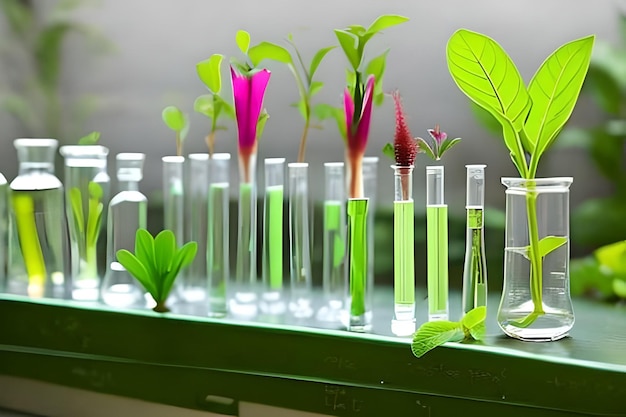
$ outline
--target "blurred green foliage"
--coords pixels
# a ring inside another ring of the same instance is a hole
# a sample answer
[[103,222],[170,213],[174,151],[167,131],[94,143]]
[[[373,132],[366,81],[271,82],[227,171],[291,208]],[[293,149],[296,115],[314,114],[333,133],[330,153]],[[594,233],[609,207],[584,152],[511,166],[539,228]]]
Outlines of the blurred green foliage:
[[572,261],[570,267],[571,291],[572,295],[584,295],[598,299],[611,301],[621,299],[626,299],[626,240],[604,246],[598,249],[590,256],[578,259]]
[[63,49],[66,41],[70,35],[78,35],[84,40],[88,40],[92,51],[102,52],[110,49],[110,44],[93,28],[80,22],[74,15],[81,6],[87,4],[88,0],[61,0],[46,2],[30,0],[0,0],[0,26],[3,30],[0,39],[0,110],[9,113],[18,123],[23,135],[34,137],[54,137],[65,143],[73,143],[83,129],[84,124],[95,108],[95,98],[86,94],[70,102],[61,91],[64,71],[63,62]]

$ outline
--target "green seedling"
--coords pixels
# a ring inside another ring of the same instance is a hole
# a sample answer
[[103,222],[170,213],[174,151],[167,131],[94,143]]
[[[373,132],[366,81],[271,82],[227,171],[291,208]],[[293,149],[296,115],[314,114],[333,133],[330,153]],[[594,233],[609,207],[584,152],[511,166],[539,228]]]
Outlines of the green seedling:
[[183,147],[183,143],[187,136],[189,129],[189,121],[187,116],[180,109],[175,106],[167,106],[162,112],[162,118],[167,127],[168,127],[175,132],[176,148],[176,156],[182,156]]

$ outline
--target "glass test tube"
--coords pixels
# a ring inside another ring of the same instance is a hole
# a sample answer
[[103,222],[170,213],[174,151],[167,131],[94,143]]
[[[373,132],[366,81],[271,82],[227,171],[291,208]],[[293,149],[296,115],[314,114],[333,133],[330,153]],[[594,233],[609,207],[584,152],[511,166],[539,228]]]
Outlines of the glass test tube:
[[448,223],[447,206],[444,202],[444,166],[426,166],[427,212],[427,277],[429,321],[448,320],[449,315],[448,304]]

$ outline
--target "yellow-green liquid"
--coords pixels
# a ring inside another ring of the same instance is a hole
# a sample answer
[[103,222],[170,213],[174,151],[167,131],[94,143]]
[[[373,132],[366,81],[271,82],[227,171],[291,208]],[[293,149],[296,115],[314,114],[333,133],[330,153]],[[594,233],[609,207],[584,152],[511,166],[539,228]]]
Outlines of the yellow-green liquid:
[[434,320],[448,320],[448,218],[446,205],[440,205],[438,206],[427,206],[427,276],[429,315],[429,319]]
[[283,202],[284,194],[282,185],[272,186],[266,188],[265,226],[267,235],[265,241],[265,251],[266,273],[269,279],[269,285],[272,290],[278,290],[282,289],[283,283]]
[[411,305],[415,303],[414,260],[414,205],[413,201],[395,201],[393,206],[394,208],[394,300],[395,304],[402,304]]

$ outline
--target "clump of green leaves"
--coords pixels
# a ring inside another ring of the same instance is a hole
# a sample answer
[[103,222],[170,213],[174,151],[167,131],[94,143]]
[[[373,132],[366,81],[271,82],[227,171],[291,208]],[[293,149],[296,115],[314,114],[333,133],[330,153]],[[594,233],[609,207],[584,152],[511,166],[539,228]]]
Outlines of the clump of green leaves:
[[592,255],[579,259],[573,260],[570,265],[570,271],[571,291],[573,295],[589,294],[597,298],[608,300],[626,299],[626,240],[615,243],[598,248]]
[[294,50],[295,56],[282,46],[268,42],[262,42],[249,49],[249,56],[253,64],[256,65],[265,59],[269,59],[286,64],[293,75],[295,79],[300,96],[300,100],[294,104],[298,109],[304,121],[304,125],[301,137],[298,155],[298,162],[304,162],[305,158],[306,144],[309,129],[311,125],[311,115],[316,113],[311,103],[312,97],[320,91],[323,86],[322,82],[314,80],[314,76],[320,64],[324,58],[335,46],[329,46],[319,49],[314,55],[309,65],[306,65],[293,40],[293,36],[289,33],[288,38],[288,42]]
[[183,143],[187,136],[189,129],[189,120],[186,114],[184,114],[177,106],[167,106],[162,112],[162,118],[167,127],[174,131],[176,136],[175,138],[176,142],[176,152],[177,156],[182,156],[183,147]]
[[211,122],[210,130],[205,139],[211,157],[214,152],[215,137],[217,130],[227,130],[224,126],[218,124],[219,118],[224,116],[232,120],[235,118],[235,113],[231,104],[227,102],[220,95],[222,86],[221,71],[221,64],[224,57],[220,54],[213,54],[212,56],[196,65],[197,73],[200,79],[209,91],[209,94],[202,95],[196,98],[194,105],[194,110],[199,113],[207,117]]
[[79,187],[73,187],[69,189],[69,201],[74,217],[75,226],[78,233],[76,237],[80,255],[82,260],[86,263],[86,271],[92,277],[97,276],[97,243],[101,229],[102,217],[104,206],[102,202],[103,192],[101,185],[91,180],[88,184],[87,218],[85,223],[85,215],[83,211],[83,199],[81,191]]
[[82,137],[78,140],[78,145],[97,145],[100,139],[101,133],[97,131],[94,131]]
[[486,333],[485,323],[487,310],[485,306],[479,306],[467,312],[459,322],[443,321],[438,321],[426,322],[421,326],[414,335],[411,347],[412,352],[416,357],[420,358],[429,351],[448,342],[459,342],[465,340],[483,340]]
[[177,249],[175,235],[171,230],[163,230],[155,238],[145,229],[141,228],[136,231],[134,254],[124,249],[118,251],[116,255],[119,262],[130,274],[138,280],[148,293],[152,296],[156,303],[153,311],[160,312],[170,311],[165,304],[178,274],[181,270],[191,264],[197,252],[197,243],[192,241]]
[[[367,79],[372,74],[375,79],[373,103],[379,105],[384,102],[383,79],[386,66],[386,59],[389,49],[374,57],[368,62],[364,62],[364,51],[366,45],[372,37],[384,30],[410,20],[402,15],[381,15],[367,28],[360,25],[351,25],[346,28],[334,30],[336,37],[352,69],[347,70],[347,87],[354,101],[353,125],[357,125],[362,113],[363,100]],[[323,106],[318,109],[318,117],[323,118],[331,117],[335,119],[342,137],[347,141],[347,135],[344,116],[342,107]]]

